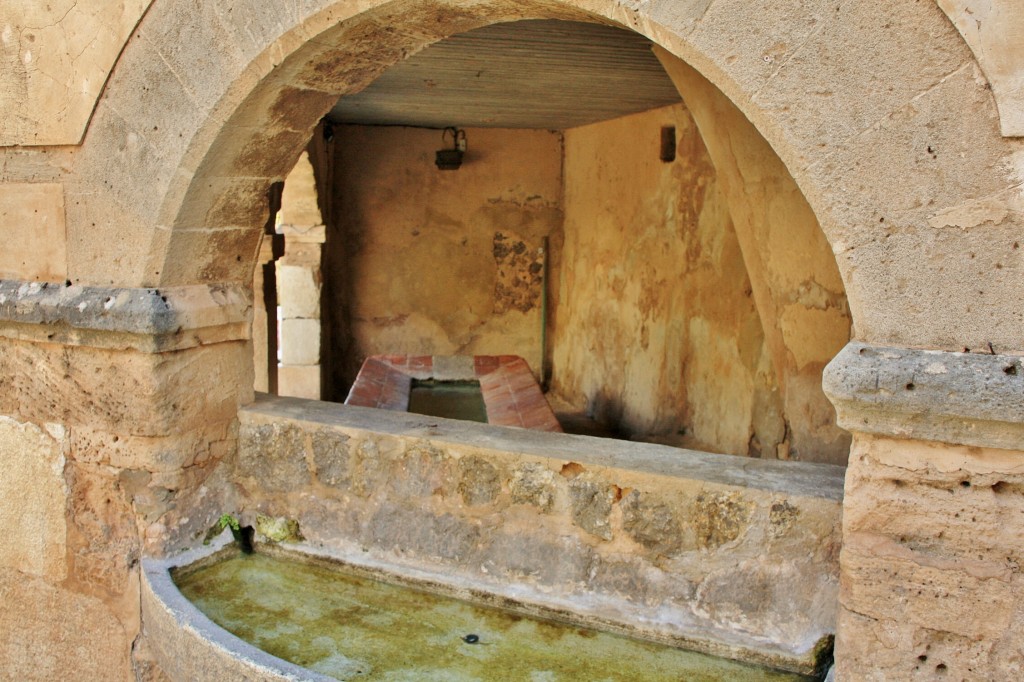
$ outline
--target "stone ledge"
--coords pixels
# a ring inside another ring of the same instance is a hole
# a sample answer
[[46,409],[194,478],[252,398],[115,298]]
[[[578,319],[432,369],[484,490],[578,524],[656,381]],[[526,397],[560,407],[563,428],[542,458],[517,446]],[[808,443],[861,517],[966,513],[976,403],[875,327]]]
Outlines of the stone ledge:
[[429,439],[446,445],[489,448],[601,467],[626,467],[633,471],[659,476],[682,477],[711,484],[750,488],[787,495],[812,497],[842,502],[846,467],[820,463],[768,460],[717,454],[648,443],[598,438],[431,417],[410,413],[353,406],[257,393],[254,402],[240,409],[239,414],[243,421],[251,415],[266,419],[291,419],[316,425],[364,430],[381,435]]
[[198,285],[161,288],[134,288],[100,287],[0,280],[0,336],[20,340],[58,343],[67,345],[133,349],[144,352],[166,352],[208,344],[249,338],[252,303],[250,293],[236,285]]
[[850,431],[985,447],[1019,449],[1024,441],[1024,358],[1017,356],[939,351],[875,346],[852,341],[825,368],[822,387],[837,409],[837,423]]

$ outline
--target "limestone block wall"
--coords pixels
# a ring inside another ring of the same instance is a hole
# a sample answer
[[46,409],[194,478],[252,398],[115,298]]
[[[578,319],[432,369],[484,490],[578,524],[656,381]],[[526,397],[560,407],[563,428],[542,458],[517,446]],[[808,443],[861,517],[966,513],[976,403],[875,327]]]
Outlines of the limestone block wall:
[[266,397],[241,411],[240,446],[233,479],[247,494],[238,512],[251,523],[256,512],[296,519],[309,546],[362,562],[384,562],[438,578],[453,587],[479,589],[520,601],[565,609],[598,623],[715,653],[811,672],[835,625],[842,468],[827,465],[754,462],[657,446],[496,427],[361,408]]
[[19,2],[6,4],[0,23],[0,57],[5,67],[0,73],[0,110],[5,114],[0,122],[0,146],[17,145],[72,145],[80,142],[108,75],[133,29],[152,0],[130,0],[112,5],[101,0],[63,1],[48,3]]
[[844,501],[840,632],[837,642],[837,663],[847,679],[886,680],[966,679],[1014,679],[1024,673],[1024,583],[1019,566],[1024,549],[1024,426],[1018,421],[1024,407],[1024,361],[1018,356],[920,351],[852,343],[829,365],[824,384],[839,412],[841,424],[855,432]]
[[211,521],[195,511],[204,503],[216,510],[228,486],[216,483],[216,464],[235,450],[237,405],[252,396],[251,350],[247,342],[248,293],[227,287],[185,287],[143,290],[4,282],[0,283],[0,415],[0,501],[0,597],[0,663],[4,676],[29,680],[56,679],[72,673],[84,679],[132,679],[150,666],[145,646],[139,639],[139,558],[190,539]]
[[468,149],[461,169],[441,172],[434,164],[434,152],[449,145],[436,130],[387,127],[336,126],[334,207],[337,223],[329,226],[325,256],[325,320],[334,334],[329,348],[333,399],[341,401],[365,357],[372,354],[447,355],[521,355],[537,373],[541,365],[541,249],[545,236],[557,245],[561,229],[561,135],[548,131],[467,129]]
[[323,243],[327,238],[314,169],[305,151],[285,180],[275,231],[285,237],[285,254],[276,263],[277,298],[280,313],[279,340],[278,394],[316,399],[322,396],[322,329],[321,316]]

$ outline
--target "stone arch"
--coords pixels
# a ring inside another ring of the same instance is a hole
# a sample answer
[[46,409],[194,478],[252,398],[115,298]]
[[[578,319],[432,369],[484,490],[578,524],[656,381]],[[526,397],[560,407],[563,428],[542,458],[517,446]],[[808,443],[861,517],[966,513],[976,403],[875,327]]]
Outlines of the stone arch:
[[[1022,218],[1012,209],[1019,200],[1020,144],[999,138],[997,111],[972,55],[938,7],[905,1],[878,8],[777,3],[769,10],[751,8],[741,1],[641,7],[611,0],[533,2],[404,0],[374,2],[358,11],[349,3],[323,1],[273,12],[257,0],[229,10],[178,11],[176,2],[157,2],[132,36],[104,94],[76,165],[76,180],[69,189],[70,275],[75,282],[142,286],[245,281],[252,266],[267,180],[282,177],[308,138],[315,123],[339,94],[362,87],[392,63],[442,37],[489,23],[534,17],[606,20],[637,30],[693,66],[731,99],[772,145],[804,192],[837,256],[860,340],[953,349],[984,344],[1012,345],[1024,314],[1010,305],[1020,285],[1002,268]],[[113,274],[108,253],[113,245],[123,254]],[[976,291],[970,297],[948,295],[950,291]],[[216,51],[188,47],[217,43]],[[973,253],[968,262],[948,255]],[[894,297],[908,303],[893,310]]]

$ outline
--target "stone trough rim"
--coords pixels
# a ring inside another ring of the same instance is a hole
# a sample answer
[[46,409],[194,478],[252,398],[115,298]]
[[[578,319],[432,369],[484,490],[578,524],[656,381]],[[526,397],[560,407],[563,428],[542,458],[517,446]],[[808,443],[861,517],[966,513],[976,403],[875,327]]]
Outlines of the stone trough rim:
[[[561,618],[556,614],[571,612],[571,599],[564,604],[559,600],[543,603],[511,589],[503,593],[486,584],[462,579],[457,586],[443,573],[400,563],[384,558],[297,542],[284,547],[275,542],[263,541],[255,545],[258,554],[290,557],[316,564],[331,564],[370,578],[466,601],[482,607],[511,610],[525,616],[571,624],[637,640],[672,647],[754,666],[813,677],[821,668],[810,668],[821,661],[812,652],[819,650],[822,641],[803,654],[774,646],[763,648],[722,639],[712,632],[702,639],[680,634],[665,634],[660,637],[651,630],[617,623],[614,618],[602,618],[579,612]],[[172,577],[173,570],[194,567],[225,552],[233,542],[229,533],[224,532],[208,545],[196,547],[165,558],[144,557],[142,561],[144,622],[148,633],[154,616],[145,597],[151,596],[179,629],[199,638],[212,649],[211,654],[237,668],[238,680],[337,682],[337,678],[324,675],[275,656],[247,642],[215,623],[181,593]],[[165,656],[171,656],[157,644],[154,648]],[[194,648],[188,651],[194,657],[198,654]]]

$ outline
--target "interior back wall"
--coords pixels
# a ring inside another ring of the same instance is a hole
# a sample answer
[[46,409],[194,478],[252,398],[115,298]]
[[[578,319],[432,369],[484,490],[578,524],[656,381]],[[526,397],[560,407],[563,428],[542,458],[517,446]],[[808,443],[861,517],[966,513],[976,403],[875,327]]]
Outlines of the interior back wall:
[[524,357],[536,373],[540,368],[542,243],[544,236],[559,244],[562,225],[562,137],[552,131],[467,129],[468,150],[460,170],[438,171],[434,162],[436,150],[451,146],[450,136],[442,142],[441,130],[399,127],[339,126],[335,127],[334,218],[329,226],[324,254],[325,318],[334,330],[325,352],[331,356],[328,398],[342,400],[364,357],[371,354],[515,354]]

